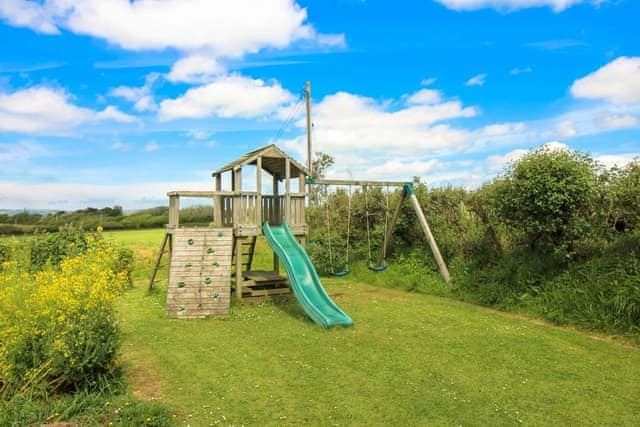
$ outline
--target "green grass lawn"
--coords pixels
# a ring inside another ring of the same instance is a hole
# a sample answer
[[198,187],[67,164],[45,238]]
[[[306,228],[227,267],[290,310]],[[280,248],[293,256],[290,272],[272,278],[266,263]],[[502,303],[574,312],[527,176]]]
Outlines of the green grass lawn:
[[[150,294],[146,292],[148,273],[163,236],[163,230],[106,233],[107,237],[120,241],[136,251],[136,286],[120,299],[119,312],[123,336],[122,358],[135,390],[140,396],[158,398],[174,410],[177,425],[262,425],[269,424],[358,425],[512,425],[522,423],[533,425],[640,425],[640,352],[637,347],[626,346],[449,299],[369,285],[349,277],[341,279],[322,279],[330,295],[354,320],[356,326],[325,331],[308,320],[295,301],[233,307],[229,319],[175,320],[164,315],[166,279]],[[265,267],[270,263],[270,254],[263,249],[256,260]]]

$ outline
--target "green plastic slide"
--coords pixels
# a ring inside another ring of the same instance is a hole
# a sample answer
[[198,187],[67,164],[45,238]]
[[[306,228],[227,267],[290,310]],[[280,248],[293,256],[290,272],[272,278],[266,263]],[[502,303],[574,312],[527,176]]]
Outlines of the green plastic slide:
[[288,276],[290,284],[299,303],[308,316],[315,322],[325,328],[329,328],[336,325],[349,326],[353,324],[353,320],[333,302],[323,287],[316,270],[307,254],[292,233],[288,225],[284,223],[280,226],[271,227],[266,221],[263,226],[263,232],[270,246],[282,261]]

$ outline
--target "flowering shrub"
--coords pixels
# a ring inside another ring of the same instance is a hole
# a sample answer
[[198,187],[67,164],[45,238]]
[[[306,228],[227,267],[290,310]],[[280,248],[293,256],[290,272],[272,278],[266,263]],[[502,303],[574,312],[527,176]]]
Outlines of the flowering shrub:
[[13,261],[5,262],[0,277],[0,391],[11,392],[21,387],[44,392],[97,388],[116,371],[115,359],[118,346],[118,335],[114,315],[113,302],[128,283],[127,263],[122,260],[121,250],[92,235],[87,235],[84,252],[61,260],[58,268],[50,268],[32,274]]

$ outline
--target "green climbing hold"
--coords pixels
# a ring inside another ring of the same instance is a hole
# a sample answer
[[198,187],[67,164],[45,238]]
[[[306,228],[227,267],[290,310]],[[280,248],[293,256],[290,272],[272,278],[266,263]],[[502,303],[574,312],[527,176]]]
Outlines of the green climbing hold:
[[215,250],[213,248],[209,247],[207,250],[208,255],[209,254],[211,254],[215,253]]
[[212,296],[213,298],[217,298],[219,297],[219,293],[216,291],[217,292],[213,292]]
[[219,263],[218,262],[214,262],[213,261],[212,266],[217,267],[219,266]]
[[185,310],[185,306],[183,305],[179,305],[177,309],[178,312],[181,312]]
[[185,264],[185,267],[189,268],[192,267],[192,263],[189,263],[189,262]]
[[224,236],[223,232],[218,232],[217,235],[217,237],[222,237]]
[[189,244],[187,245],[192,245],[194,244],[194,240],[192,239],[188,239],[187,243]]
[[186,286],[185,282],[182,281],[177,283],[178,288],[184,288]]
[[205,283],[207,284],[211,284],[212,280],[210,277],[206,277],[205,279]]

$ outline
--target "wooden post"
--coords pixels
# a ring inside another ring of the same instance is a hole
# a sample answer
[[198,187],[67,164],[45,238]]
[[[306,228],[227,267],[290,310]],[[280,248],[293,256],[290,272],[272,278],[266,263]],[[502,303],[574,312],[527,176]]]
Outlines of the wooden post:
[[440,272],[446,283],[451,284],[450,274],[440,252],[436,242],[432,234],[429,226],[416,196],[412,191],[409,195],[409,197],[415,210],[428,242],[439,268]]
[[312,169],[312,133],[311,126],[312,128],[311,119],[311,84],[309,80],[305,84],[305,92],[306,114],[307,140],[307,168],[310,175],[313,176]]
[[169,225],[168,223],[169,228],[177,228],[179,225],[179,208],[180,210],[179,196],[175,195],[171,195],[169,198]]
[[[222,214],[223,210],[222,203],[222,196],[218,195],[214,197],[214,220],[216,227],[222,227],[223,223]],[[215,179],[215,191],[222,191],[222,181],[221,174],[216,174]]]
[[285,158],[285,162],[285,210],[284,217],[287,222],[291,223],[290,219],[291,211],[290,180],[291,182],[290,166],[291,166],[289,158]]
[[384,241],[382,249],[381,254],[376,264],[380,266],[386,257],[388,248],[390,244],[392,233],[399,216],[403,204],[406,198],[406,194],[403,190],[402,194],[401,199],[398,204],[389,224],[388,224],[384,239]]
[[242,260],[242,241],[244,240],[238,237],[234,237],[235,239],[235,248],[236,252],[235,256],[236,262],[236,296],[238,301],[242,302],[242,296],[243,288],[242,290],[243,283]]
[[234,196],[233,211],[233,222],[235,227],[241,226],[241,220],[243,217],[244,212],[243,211],[241,196],[242,186],[242,169],[238,168],[232,172],[233,174],[233,190],[235,194]]
[[270,218],[271,225],[280,225],[280,215],[279,192],[279,187],[278,183],[279,183],[278,175],[274,174],[273,177],[273,209],[272,218]]
[[262,165],[262,158],[260,155],[257,159],[256,168],[256,183],[257,187],[256,206],[256,214],[255,216],[258,227],[262,227]]
[[[273,212],[272,225],[280,225],[281,220],[280,215],[279,187],[279,178],[277,174],[273,174]],[[273,271],[277,274],[279,274],[279,260],[277,254],[273,251]]]

